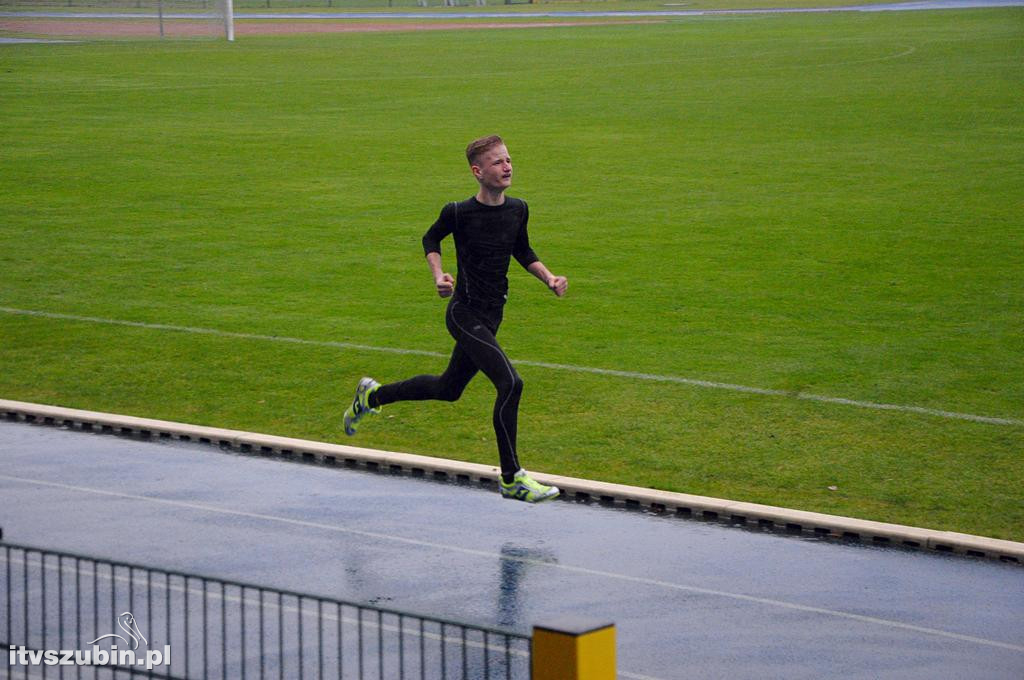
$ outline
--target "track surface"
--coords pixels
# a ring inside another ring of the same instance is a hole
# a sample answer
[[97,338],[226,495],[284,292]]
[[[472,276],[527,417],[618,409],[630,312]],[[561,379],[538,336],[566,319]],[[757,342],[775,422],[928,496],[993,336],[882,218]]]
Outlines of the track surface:
[[[438,8],[434,11],[384,12],[363,11],[357,12],[302,12],[274,13],[239,11],[234,13],[235,19],[425,19],[430,20],[516,18],[561,18],[678,17],[723,14],[748,14],[907,11],[1012,7],[1024,6],[1024,0],[917,0],[908,2],[862,4],[828,7],[810,7],[731,9],[689,9],[596,11],[584,10],[559,10],[508,12],[494,11],[462,11]],[[34,11],[27,12],[36,17],[59,18],[128,18],[132,17],[149,18],[153,13],[137,13]],[[204,14],[172,12],[165,15],[170,18],[206,18]],[[23,16],[26,12],[0,12],[0,17]]]
[[0,425],[0,522],[9,541],[233,579],[528,631],[537,620],[566,612],[617,622],[620,676],[626,678],[1024,678],[1024,571],[1019,566],[758,533],[719,525],[562,502],[533,506],[501,500],[493,490],[226,454],[213,448],[161,441],[147,442],[2,421]]
[[[235,13],[235,32],[240,35],[253,35],[484,29],[513,29],[625,23],[631,22],[650,23],[686,17],[796,13],[869,12],[968,9],[1024,6],[1024,0],[921,0],[912,2],[815,8],[699,9],[623,11],[545,11],[507,12],[479,11],[473,12],[444,10],[405,12],[331,12],[273,13],[243,12]],[[68,12],[39,12],[31,10],[24,12],[0,11],[0,31],[26,35],[74,37],[155,37],[164,35],[181,37],[196,36],[218,37],[221,32],[220,25],[207,14],[183,13],[167,13],[159,28],[152,13]],[[27,40],[0,37],[0,44],[18,44]],[[38,42],[63,42],[67,41],[38,40]]]

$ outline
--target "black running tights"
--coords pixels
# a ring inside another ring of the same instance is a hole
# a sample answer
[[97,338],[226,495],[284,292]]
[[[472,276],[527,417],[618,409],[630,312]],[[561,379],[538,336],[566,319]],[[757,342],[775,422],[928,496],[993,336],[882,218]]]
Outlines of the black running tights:
[[496,436],[502,474],[507,477],[515,473],[520,467],[516,452],[517,418],[523,382],[495,337],[501,322],[502,308],[487,312],[469,308],[464,302],[454,300],[447,306],[446,325],[456,343],[446,370],[440,375],[421,375],[399,382],[382,385],[373,396],[371,407],[402,401],[431,400],[455,401],[459,399],[465,388],[478,371],[482,371],[494,385],[497,391],[493,414],[493,424]]

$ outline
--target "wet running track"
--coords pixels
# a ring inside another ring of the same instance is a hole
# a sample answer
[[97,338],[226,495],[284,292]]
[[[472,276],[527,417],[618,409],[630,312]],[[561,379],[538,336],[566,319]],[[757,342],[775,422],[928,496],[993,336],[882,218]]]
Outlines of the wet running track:
[[569,613],[617,623],[620,678],[747,678],[1023,678],[1024,669],[1024,568],[997,562],[840,543],[745,530],[717,524],[565,502],[533,506],[500,499],[494,490],[350,470],[325,468],[233,454],[211,447],[164,440],[146,441],[0,421],[0,524],[8,541],[421,612],[527,632],[536,620]]

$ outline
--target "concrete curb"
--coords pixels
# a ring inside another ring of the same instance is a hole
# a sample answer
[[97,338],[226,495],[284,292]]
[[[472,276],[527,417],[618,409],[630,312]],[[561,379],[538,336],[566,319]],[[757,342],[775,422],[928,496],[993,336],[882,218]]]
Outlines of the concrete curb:
[[[764,528],[894,546],[898,546],[995,559],[1008,563],[1024,564],[1024,543],[899,525],[681,493],[669,492],[534,472],[539,481],[558,486],[568,500],[592,500],[602,503]],[[245,452],[288,458],[327,465],[340,465],[419,476],[429,476],[494,486],[498,475],[497,467],[417,455],[384,451],[284,437],[0,399],[0,415],[9,419],[123,434],[159,437],[213,444]]]

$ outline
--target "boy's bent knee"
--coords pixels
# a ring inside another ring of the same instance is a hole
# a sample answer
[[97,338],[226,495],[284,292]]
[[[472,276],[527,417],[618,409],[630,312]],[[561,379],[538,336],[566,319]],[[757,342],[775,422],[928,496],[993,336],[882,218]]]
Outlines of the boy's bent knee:
[[524,387],[524,383],[520,376],[517,374],[507,380],[503,381],[497,386],[499,394],[510,394],[517,397],[521,395]]
[[445,401],[452,402],[458,401],[463,392],[464,388],[457,385],[443,385],[439,388],[438,399]]

